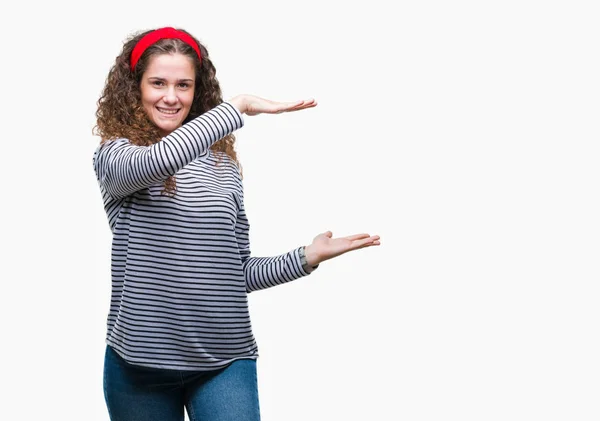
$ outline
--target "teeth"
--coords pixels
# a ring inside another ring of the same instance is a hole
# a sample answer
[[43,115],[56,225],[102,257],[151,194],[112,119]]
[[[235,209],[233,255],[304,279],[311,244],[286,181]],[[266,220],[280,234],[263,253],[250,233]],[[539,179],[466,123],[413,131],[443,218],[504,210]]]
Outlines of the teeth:
[[167,114],[175,114],[179,111],[177,110],[171,110],[159,108],[157,107],[160,112]]

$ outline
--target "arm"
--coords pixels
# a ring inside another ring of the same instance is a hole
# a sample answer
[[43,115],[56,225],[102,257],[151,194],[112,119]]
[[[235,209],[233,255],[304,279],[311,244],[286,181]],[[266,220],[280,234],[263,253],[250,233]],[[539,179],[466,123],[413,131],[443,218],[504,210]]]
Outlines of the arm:
[[238,95],[203,114],[174,131],[159,142],[149,147],[132,145],[126,138],[108,142],[98,147],[94,154],[93,164],[99,183],[113,199],[121,198],[158,182],[163,181],[204,153],[213,144],[225,136],[242,127],[244,123],[242,115],[274,114],[297,111],[317,106],[315,99],[287,102],[270,101],[253,95],[243,94]]
[[121,139],[105,143],[99,146],[94,155],[94,166],[99,182],[103,185],[110,196],[115,199],[126,196],[134,192],[166,179],[194,160],[208,150],[210,146],[225,136],[242,127],[244,123],[242,113],[231,103],[225,102],[182,126],[152,146],[134,146],[126,139]]

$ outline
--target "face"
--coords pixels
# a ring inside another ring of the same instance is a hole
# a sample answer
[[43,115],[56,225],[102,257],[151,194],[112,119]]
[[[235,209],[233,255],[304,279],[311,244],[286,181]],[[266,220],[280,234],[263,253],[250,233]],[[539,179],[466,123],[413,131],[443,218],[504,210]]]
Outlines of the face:
[[179,53],[173,54],[162,54],[153,56],[150,60],[146,70],[143,74],[140,87],[142,104],[151,121],[161,130],[161,134],[165,136],[182,125],[189,112],[193,102],[195,77],[195,73],[192,59]]

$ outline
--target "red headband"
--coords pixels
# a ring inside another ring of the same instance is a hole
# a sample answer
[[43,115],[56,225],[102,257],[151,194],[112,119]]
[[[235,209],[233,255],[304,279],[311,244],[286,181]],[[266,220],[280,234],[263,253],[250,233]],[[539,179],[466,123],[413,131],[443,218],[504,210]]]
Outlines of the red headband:
[[131,54],[131,70],[133,71],[138,61],[146,49],[155,43],[162,39],[179,39],[191,46],[196,52],[200,60],[202,59],[199,47],[191,36],[183,32],[170,27],[166,27],[158,29],[147,34],[138,41]]

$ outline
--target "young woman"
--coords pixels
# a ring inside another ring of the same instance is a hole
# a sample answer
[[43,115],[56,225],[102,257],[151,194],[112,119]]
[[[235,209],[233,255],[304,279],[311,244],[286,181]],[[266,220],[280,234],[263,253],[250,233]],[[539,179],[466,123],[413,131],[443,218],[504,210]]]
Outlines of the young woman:
[[94,154],[93,163],[113,237],[111,261],[112,293],[107,325],[104,383],[105,397],[111,420],[182,421],[186,407],[191,421],[260,420],[256,374],[257,347],[252,333],[247,302],[247,293],[294,280],[309,274],[322,262],[352,250],[379,245],[379,237],[361,234],[335,239],[330,231],[317,235],[312,243],[273,257],[250,257],[249,224],[245,213],[242,178],[234,147],[234,132],[244,125],[243,115],[272,114],[302,110],[316,106],[316,101],[275,102],[251,95],[238,95],[224,102],[215,69],[204,46],[188,32],[172,28],[161,28],[136,35],[127,40],[108,76],[104,90],[98,104],[96,133],[102,140]]

